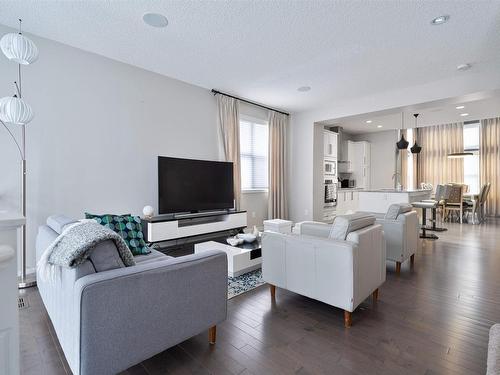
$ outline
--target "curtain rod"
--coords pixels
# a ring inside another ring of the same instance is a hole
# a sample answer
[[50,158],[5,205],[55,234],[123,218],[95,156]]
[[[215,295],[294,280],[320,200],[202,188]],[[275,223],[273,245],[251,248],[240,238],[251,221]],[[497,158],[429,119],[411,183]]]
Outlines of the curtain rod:
[[273,111],[289,116],[289,113],[284,112],[276,109],[259,104],[251,101],[228,94],[219,91],[214,89],[210,90],[214,95],[219,94],[227,96],[238,100],[249,104]]

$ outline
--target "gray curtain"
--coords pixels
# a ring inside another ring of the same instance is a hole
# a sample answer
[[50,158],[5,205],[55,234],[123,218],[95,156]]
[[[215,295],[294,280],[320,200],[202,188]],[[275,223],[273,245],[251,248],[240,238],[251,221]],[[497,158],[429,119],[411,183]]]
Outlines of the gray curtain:
[[235,208],[240,210],[241,194],[241,183],[240,160],[239,114],[239,101],[233,98],[221,94],[217,94],[218,120],[220,140],[220,152],[223,159],[233,163],[234,196],[235,198]]
[[491,184],[490,189],[486,203],[486,214],[493,216],[500,216],[500,118],[489,119],[481,120],[480,147],[479,145],[480,159],[480,181],[481,185],[488,183]]
[[287,170],[286,161],[286,145],[288,121],[288,116],[271,110],[269,117],[269,183],[268,206],[268,219],[288,219],[286,175]]

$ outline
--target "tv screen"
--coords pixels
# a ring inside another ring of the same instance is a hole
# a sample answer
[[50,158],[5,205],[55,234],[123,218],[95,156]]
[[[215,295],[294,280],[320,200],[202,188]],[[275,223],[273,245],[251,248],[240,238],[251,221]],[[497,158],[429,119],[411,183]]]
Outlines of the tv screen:
[[203,211],[234,208],[233,178],[233,164],[229,162],[209,161],[164,157],[158,156],[159,203],[159,214]]

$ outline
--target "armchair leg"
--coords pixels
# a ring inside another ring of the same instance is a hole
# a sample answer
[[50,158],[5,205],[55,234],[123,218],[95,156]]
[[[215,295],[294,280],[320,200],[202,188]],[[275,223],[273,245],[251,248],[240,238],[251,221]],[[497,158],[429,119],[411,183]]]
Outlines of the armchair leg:
[[346,328],[350,328],[352,324],[352,313],[346,310],[344,310],[344,327]]
[[398,274],[399,275],[401,271],[401,262],[396,262],[396,274]]
[[208,334],[209,338],[209,344],[214,345],[216,342],[216,326],[212,326],[214,327],[209,328]]
[[271,284],[269,284],[271,297],[273,299],[275,299],[276,290],[276,286],[275,286]]
[[379,290],[378,288],[372,293],[373,299],[373,300],[375,303],[378,299]]
[[410,261],[412,267],[414,264],[415,258],[415,254],[413,254],[410,256]]

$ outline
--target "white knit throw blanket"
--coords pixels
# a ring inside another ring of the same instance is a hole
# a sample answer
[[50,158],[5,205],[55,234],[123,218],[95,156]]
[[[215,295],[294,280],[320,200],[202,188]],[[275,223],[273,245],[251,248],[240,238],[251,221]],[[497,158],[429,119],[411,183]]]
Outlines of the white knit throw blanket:
[[107,240],[112,240],[115,244],[122,260],[126,266],[131,266],[135,264],[133,255],[123,239],[118,234],[90,219],[84,219],[65,227],[63,231],[43,253],[37,264],[38,277],[43,281],[49,281],[53,282],[60,279],[61,267],[73,268],[83,263],[89,257],[92,250],[100,243]]

